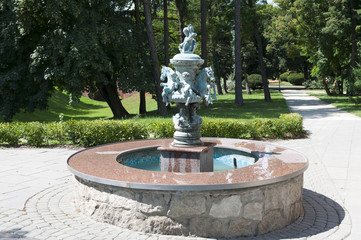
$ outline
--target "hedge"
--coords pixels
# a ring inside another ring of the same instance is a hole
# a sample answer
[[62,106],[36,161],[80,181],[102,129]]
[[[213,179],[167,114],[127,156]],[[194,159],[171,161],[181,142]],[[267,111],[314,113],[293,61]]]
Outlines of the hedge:
[[254,90],[256,89],[263,88],[263,83],[262,76],[259,74],[252,74],[248,76],[248,84],[250,88]]
[[279,80],[284,81],[289,81],[287,79],[290,74],[295,72],[291,71],[287,71],[283,73],[282,73],[279,78]]
[[305,76],[301,73],[290,73],[287,78],[287,81],[292,84],[295,85],[302,85],[305,80],[304,77]]
[[[52,145],[56,145],[60,144],[65,145],[96,146],[97,145],[115,142],[150,138],[154,137],[159,138],[173,137],[174,127],[172,121],[162,121],[146,123],[128,120],[95,120],[91,121],[79,120],[70,120],[72,121],[45,123],[34,122],[22,123],[18,122],[10,123],[0,123],[0,144],[5,145],[15,145],[24,144],[33,146]],[[293,113],[291,114],[283,114],[277,119],[258,119],[241,122],[234,120],[204,120],[201,129],[202,136],[207,137],[217,137],[250,139],[269,138],[275,138],[300,137],[304,136],[303,124],[301,115]]]

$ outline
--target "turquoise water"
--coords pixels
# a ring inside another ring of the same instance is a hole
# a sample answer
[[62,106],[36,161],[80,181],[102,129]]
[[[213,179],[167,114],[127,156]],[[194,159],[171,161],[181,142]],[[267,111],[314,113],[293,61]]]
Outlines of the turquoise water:
[[[249,166],[257,161],[256,157],[251,154],[244,152],[232,149],[214,148],[214,155],[213,153],[214,161],[214,171],[221,171],[235,169],[234,162],[234,158],[236,159],[237,167],[238,168]],[[145,150],[142,150],[129,153],[122,156],[116,160],[126,166],[135,168],[140,169],[152,171],[160,171],[160,163],[159,165],[160,154],[157,149],[149,149]]]

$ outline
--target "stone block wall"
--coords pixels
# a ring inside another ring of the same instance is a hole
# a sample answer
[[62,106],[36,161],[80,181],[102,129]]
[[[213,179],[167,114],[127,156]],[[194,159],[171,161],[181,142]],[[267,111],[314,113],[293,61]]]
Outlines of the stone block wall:
[[285,181],[257,187],[228,190],[206,191],[165,191],[145,190],[116,187],[93,182],[75,177],[75,191],[74,202],[76,207],[81,213],[90,217],[97,221],[107,223],[137,231],[160,234],[208,237],[234,237],[258,235],[282,228],[290,224],[303,214],[302,199],[303,174]]

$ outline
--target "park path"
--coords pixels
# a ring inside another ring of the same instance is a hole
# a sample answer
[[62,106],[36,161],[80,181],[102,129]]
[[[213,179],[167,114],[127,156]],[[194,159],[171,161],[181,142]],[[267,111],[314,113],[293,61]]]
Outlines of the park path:
[[[305,129],[308,133],[309,137],[305,139],[286,141],[281,141],[278,143],[291,147],[304,153],[310,159],[310,168],[305,175],[305,186],[307,189],[307,178],[311,174],[314,180],[320,179],[316,186],[317,192],[341,202],[350,214],[353,227],[349,239],[361,239],[361,220],[361,122],[361,118],[346,112],[324,102],[313,96],[308,95],[305,91],[289,90],[284,90],[283,93],[291,112],[299,113],[303,116]],[[315,173],[312,171],[316,168],[321,168]],[[327,170],[326,172],[319,171],[323,168]],[[315,163],[322,166],[314,167]],[[336,186],[337,192],[333,191]]]
[[[310,161],[309,169],[305,172],[304,181],[303,204],[305,211],[305,215],[286,228],[262,236],[246,239],[343,239],[352,233],[349,239],[361,239],[360,230],[356,227],[361,225],[359,203],[361,186],[359,158],[360,154],[358,137],[361,132],[361,123],[360,119],[339,110],[314,98],[300,91],[283,90],[283,93],[292,112],[301,112],[305,120],[305,127],[309,134],[309,138],[303,139],[271,141],[274,143],[294,148],[307,155]],[[176,240],[185,239],[184,237],[165,236],[135,232],[96,222],[75,212],[71,204],[72,194],[72,176],[66,167],[66,159],[79,149],[65,149],[5,148],[0,150],[0,239],[11,239],[15,238],[30,239],[143,239],[153,240],[168,239]]]

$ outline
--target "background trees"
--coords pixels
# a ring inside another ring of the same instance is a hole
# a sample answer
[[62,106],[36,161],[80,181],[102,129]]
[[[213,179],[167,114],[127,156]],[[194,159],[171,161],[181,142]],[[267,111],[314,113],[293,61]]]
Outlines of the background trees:
[[[291,50],[290,47],[294,46],[303,58],[311,64],[312,72],[312,76],[316,78],[323,83],[328,94],[333,94],[329,87],[329,82],[333,83],[333,92],[343,94],[345,84],[348,93],[353,94],[354,84],[357,80],[353,72],[359,57],[356,53],[356,39],[360,39],[360,31],[357,31],[356,21],[360,16],[360,12],[356,12],[361,6],[359,2],[355,7],[356,1],[349,0],[341,1],[330,0],[312,1],[297,0],[293,1],[277,0],[278,5],[280,8],[280,14],[274,18],[277,27],[283,31],[289,37],[285,40],[293,39],[284,46]],[[306,61],[303,61],[305,68],[305,74],[308,68]],[[275,36],[269,36],[271,40]]]
[[[276,0],[276,6],[268,5],[265,1],[245,0],[220,1],[172,0],[125,0],[85,1],[61,0],[37,1],[25,0],[21,1],[5,0],[0,2],[0,114],[8,121],[17,112],[21,110],[31,111],[37,108],[46,108],[47,100],[55,89],[66,90],[75,101],[83,91],[94,92],[98,91],[108,103],[116,119],[128,116],[117,93],[118,89],[127,92],[136,90],[141,93],[140,113],[145,113],[145,93],[149,92],[156,95],[158,103],[158,114],[164,114],[165,110],[160,99],[158,58],[162,64],[167,65],[170,57],[178,53],[178,45],[183,37],[182,28],[192,23],[198,35],[196,40],[202,43],[196,50],[197,54],[207,56],[207,65],[212,66],[215,74],[219,93],[227,92],[227,79],[236,72],[237,87],[243,86],[248,74],[261,74],[266,101],[270,101],[267,79],[277,78],[286,71],[302,72],[305,79],[312,78],[324,83],[327,93],[347,93],[351,95],[361,94],[360,61],[361,32],[360,28],[361,2],[353,0],[322,0],[318,1],[304,0]],[[240,10],[240,25],[235,19],[236,3]],[[235,63],[235,59],[244,60],[241,65]],[[224,89],[220,88],[222,78]],[[326,77],[332,84],[326,82]]]

